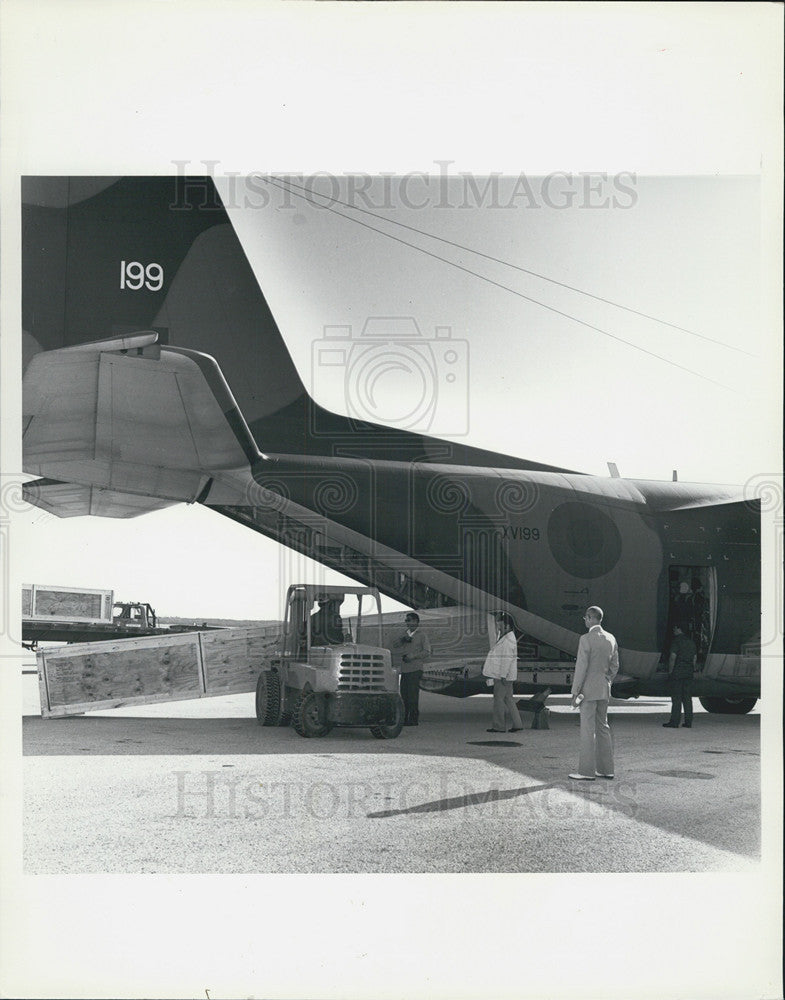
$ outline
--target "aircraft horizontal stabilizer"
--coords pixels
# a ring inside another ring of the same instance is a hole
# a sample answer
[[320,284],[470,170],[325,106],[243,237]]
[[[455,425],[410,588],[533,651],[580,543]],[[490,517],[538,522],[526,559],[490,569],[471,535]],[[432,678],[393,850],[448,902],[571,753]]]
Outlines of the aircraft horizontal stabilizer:
[[[50,485],[43,491],[53,498],[54,513],[71,510],[117,516],[130,516],[144,511],[128,498],[141,497],[169,502],[194,501],[203,493],[212,475],[219,471],[246,467],[260,455],[214,359],[199,353],[176,348],[162,348],[150,341],[157,335],[147,332],[134,337],[44,352],[34,356],[24,376],[24,442],[25,471],[60,483],[55,492]],[[67,496],[62,484],[92,488],[89,494]]]
[[25,502],[43,509],[56,516],[62,518],[90,515],[117,518],[130,518],[171,506],[171,501],[158,501],[136,495],[126,494],[90,486],[39,479],[23,485],[23,498]]

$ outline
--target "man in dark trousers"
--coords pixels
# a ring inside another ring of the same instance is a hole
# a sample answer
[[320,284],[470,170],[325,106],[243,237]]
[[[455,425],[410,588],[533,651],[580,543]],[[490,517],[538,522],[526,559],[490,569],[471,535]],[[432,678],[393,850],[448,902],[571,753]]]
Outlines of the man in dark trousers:
[[427,636],[419,630],[419,616],[414,612],[408,612],[405,617],[406,631],[393,640],[390,648],[394,665],[400,670],[400,692],[404,705],[404,726],[417,726],[419,721],[419,693],[424,664],[430,656],[431,650]]
[[672,627],[674,637],[670,648],[669,667],[671,682],[671,697],[672,703],[670,720],[662,725],[666,728],[679,728],[682,704],[684,708],[684,727],[688,728],[692,726],[693,711],[692,700],[692,685],[693,675],[697,660],[697,649],[693,639],[677,624]]

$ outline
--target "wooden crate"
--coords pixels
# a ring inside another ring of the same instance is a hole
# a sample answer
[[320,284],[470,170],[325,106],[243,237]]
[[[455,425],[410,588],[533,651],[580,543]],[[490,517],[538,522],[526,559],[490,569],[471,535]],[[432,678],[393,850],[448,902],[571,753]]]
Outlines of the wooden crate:
[[111,624],[113,608],[113,591],[58,586],[22,584],[22,617],[29,620],[48,622],[98,623]]
[[39,651],[37,657],[42,713],[44,717],[64,716],[94,710],[254,691],[259,671],[278,646],[279,631],[277,626],[251,627],[125,639],[58,647]]

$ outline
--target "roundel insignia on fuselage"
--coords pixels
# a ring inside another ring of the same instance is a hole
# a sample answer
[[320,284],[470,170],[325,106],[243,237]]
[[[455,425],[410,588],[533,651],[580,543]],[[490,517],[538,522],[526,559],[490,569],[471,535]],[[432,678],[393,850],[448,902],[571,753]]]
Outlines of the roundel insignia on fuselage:
[[621,556],[622,544],[620,533],[611,518],[597,507],[587,503],[570,501],[558,506],[550,515],[547,531],[549,545],[554,558],[560,567],[575,577],[590,579],[605,575],[613,569]]

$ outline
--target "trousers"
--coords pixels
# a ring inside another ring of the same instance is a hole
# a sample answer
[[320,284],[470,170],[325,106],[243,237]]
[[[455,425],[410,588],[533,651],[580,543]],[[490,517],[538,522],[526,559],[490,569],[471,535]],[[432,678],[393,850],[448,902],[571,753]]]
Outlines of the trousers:
[[679,724],[682,707],[684,711],[684,721],[686,725],[691,725],[693,716],[692,689],[692,676],[687,677],[671,677],[671,709],[670,722],[675,725]]
[[583,775],[594,777],[595,772],[610,775],[614,773],[613,750],[611,732],[607,719],[608,700],[586,700],[580,704],[580,744],[578,772]]
[[508,727],[506,718],[509,717],[511,723],[509,728],[516,729],[522,729],[522,722],[513,698],[513,681],[495,677],[493,689],[493,718],[492,727],[497,730],[506,731]]
[[400,692],[404,705],[404,723],[417,723],[419,718],[419,702],[420,682],[423,670],[416,670],[400,674]]

